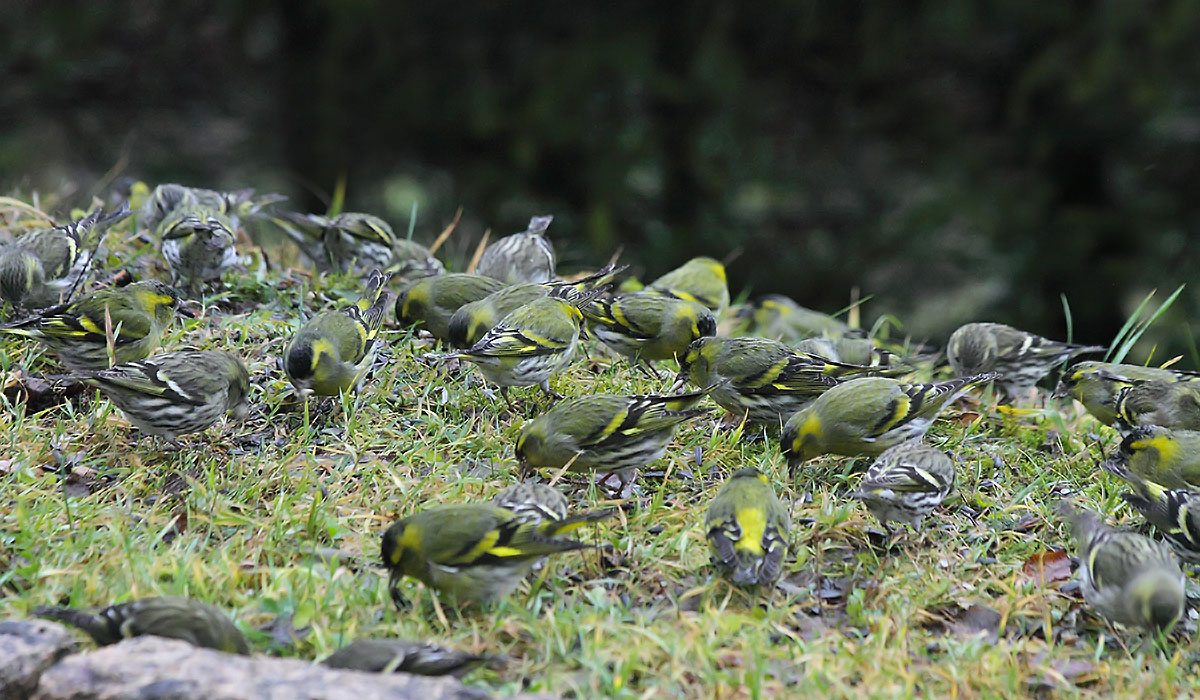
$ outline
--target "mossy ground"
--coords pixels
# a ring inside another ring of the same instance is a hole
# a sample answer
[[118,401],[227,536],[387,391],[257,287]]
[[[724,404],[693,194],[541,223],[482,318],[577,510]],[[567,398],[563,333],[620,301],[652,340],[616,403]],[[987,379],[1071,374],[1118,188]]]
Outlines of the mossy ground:
[[[306,276],[278,269],[228,278],[226,290],[194,305],[199,317],[180,321],[164,346],[230,349],[245,358],[253,376],[255,407],[247,421],[185,438],[179,452],[137,435],[110,403],[87,392],[34,413],[19,386],[28,371],[57,372],[53,359],[22,339],[0,339],[6,402],[0,413],[0,618],[18,617],[43,604],[97,605],[152,595],[190,595],[229,610],[257,651],[317,660],[352,638],[384,635],[427,640],[504,658],[504,666],[476,671],[468,680],[504,692],[527,689],[578,697],[989,697],[1026,695],[1178,697],[1196,693],[1196,625],[1186,623],[1164,646],[1109,627],[1085,611],[1057,550],[1068,544],[1052,504],[1066,490],[1130,526],[1136,522],[1117,496],[1122,487],[1098,469],[1096,460],[1117,436],[1067,403],[1019,415],[997,411],[992,397],[950,408],[929,437],[959,464],[959,489],[919,534],[908,532],[889,547],[864,507],[847,498],[865,461],[826,457],[806,465],[792,482],[774,440],[744,440],[717,413],[681,428],[667,458],[651,466],[618,517],[582,533],[603,548],[555,558],[543,575],[494,608],[459,613],[413,581],[403,588],[413,607],[395,610],[378,559],[380,533],[396,518],[434,504],[487,500],[517,478],[512,446],[521,422],[547,404],[537,389],[517,390],[519,416],[487,396],[474,369],[430,362],[431,345],[405,329],[388,330],[384,362],[357,396],[307,406],[297,403],[276,363],[303,307],[310,311],[353,297],[360,284],[352,278]],[[769,474],[794,518],[783,582],[774,592],[744,592],[713,575],[701,525],[706,505],[729,472],[751,465]],[[655,382],[590,343],[589,353],[551,383],[569,397],[598,391],[663,392],[670,381]],[[613,502],[593,486],[571,496],[580,509]]]

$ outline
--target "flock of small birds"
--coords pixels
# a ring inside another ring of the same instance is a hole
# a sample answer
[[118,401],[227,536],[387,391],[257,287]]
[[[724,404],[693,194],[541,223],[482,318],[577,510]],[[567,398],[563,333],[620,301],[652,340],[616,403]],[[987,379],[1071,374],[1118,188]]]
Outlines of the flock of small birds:
[[[373,370],[386,317],[435,337],[442,364],[472,363],[511,409],[511,388],[539,386],[551,406],[522,426],[514,448],[524,476],[490,503],[439,504],[401,518],[382,535],[381,554],[396,605],[405,605],[398,584],[411,576],[459,607],[488,605],[510,594],[549,556],[590,547],[571,533],[614,515],[614,508],[571,512],[565,494],[538,478],[572,472],[620,496],[644,467],[665,456],[678,426],[713,412],[706,399],[729,414],[725,424],[746,439],[775,439],[789,467],[785,474],[735,469],[707,509],[703,522],[715,568],[735,586],[770,591],[780,576],[792,519],[776,494],[776,482],[795,483],[807,461],[826,454],[873,458],[853,496],[897,538],[914,529],[955,489],[956,465],[950,456],[924,440],[933,422],[960,396],[990,383],[1011,400],[1027,400],[1040,381],[1080,356],[1105,349],[1057,342],[998,323],[970,323],[953,332],[943,353],[875,339],[840,320],[774,294],[732,309],[723,264],[700,256],[643,286],[631,280],[614,287],[622,269],[610,265],[589,276],[560,279],[547,216],[532,219],[526,231],[498,239],[481,252],[471,274],[449,273],[428,248],[397,236],[383,219],[363,212],[324,216],[283,211],[278,197],[131,182],[115,212],[97,209],[61,226],[19,232],[0,251],[0,297],[27,315],[0,328],[53,351],[70,380],[99,389],[140,431],[168,442],[249,412],[250,378],[242,358],[224,351],[157,352],[184,299],[239,265],[239,223],[252,218],[276,227],[297,245],[316,270],[358,273],[365,280],[361,300],[311,316],[287,344],[281,366],[300,397],[335,397],[356,390]],[[1064,500],[1057,507],[1075,536],[1083,598],[1107,621],[1154,632],[1169,630],[1185,613],[1184,575],[1178,562],[1200,563],[1200,374],[1168,369],[1083,360],[1063,369],[1056,396],[1075,398],[1103,424],[1116,426],[1124,440],[1102,466],[1131,485],[1125,499],[1163,539],[1107,526],[1102,515]],[[102,645],[147,633],[235,653],[250,653],[245,638],[223,611],[189,598],[145,598],[94,611],[41,607],[35,614],[76,625]],[[659,363],[678,365],[674,385],[661,395],[584,394],[568,400],[551,392],[549,380],[579,358],[589,337],[626,359],[631,370],[659,378]],[[390,639],[363,639],[323,660],[329,667],[460,675],[487,659],[433,645]],[[92,261],[107,232],[126,228],[155,242],[173,278],[86,287]],[[918,381],[939,371],[942,356],[950,368],[942,381]]]

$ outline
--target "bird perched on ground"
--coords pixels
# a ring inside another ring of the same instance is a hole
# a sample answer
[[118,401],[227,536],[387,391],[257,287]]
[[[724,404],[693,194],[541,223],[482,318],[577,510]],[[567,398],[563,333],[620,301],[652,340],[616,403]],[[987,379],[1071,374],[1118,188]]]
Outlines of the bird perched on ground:
[[1095,512],[1076,508],[1066,501],[1060,501],[1058,511],[1069,523],[1076,543],[1081,587],[1085,600],[1109,621],[1151,630],[1161,630],[1169,627],[1182,615],[1185,603],[1184,578],[1176,559],[1165,545],[1133,532],[1120,531],[1105,524]]
[[673,396],[627,396],[608,394],[591,394],[561,402],[542,415],[528,422],[522,428],[514,450],[524,472],[533,469],[560,469],[566,466],[573,472],[598,472],[618,475],[622,490],[634,471],[662,457],[679,424],[706,413],[708,409],[692,409],[707,392],[701,391]]
[[376,673],[407,673],[426,676],[450,676],[461,678],[474,669],[490,661],[489,657],[459,651],[432,644],[384,638],[357,640],[339,649],[321,662],[325,667]]
[[487,504],[465,504],[433,507],[397,521],[383,535],[382,556],[385,567],[390,570],[390,589],[394,601],[400,606],[399,585],[404,576],[409,576],[440,592],[451,595],[461,603],[490,603],[510,593],[538,559],[553,554],[592,546],[563,536],[579,527],[611,517],[615,510],[591,511],[563,519],[537,522],[523,520],[510,511]]
[[687,351],[690,344],[698,338],[716,336],[716,320],[714,315],[701,304],[656,294],[637,293],[608,299],[597,299],[581,307],[581,311],[588,320],[595,335],[606,345],[632,362],[649,362],[676,359]]
[[395,304],[397,322],[405,326],[416,324],[418,328],[424,328],[441,341],[449,341],[449,326],[454,315],[463,305],[483,299],[505,287],[504,283],[489,277],[470,274],[455,273],[433,276],[419,279],[402,288],[397,296]]
[[170,183],[157,185],[152,191],[145,183],[135,181],[130,186],[127,199],[133,207],[139,209],[139,225],[149,231],[157,231],[162,223],[179,209],[196,207],[223,215],[229,220],[232,228],[237,228],[240,218],[255,214],[265,206],[284,200],[284,196],[277,194],[255,196],[254,189],[244,189],[233,191],[219,191]]
[[234,243],[234,225],[226,216],[214,210],[196,206],[184,206],[176,209],[164,219],[159,229],[161,240],[161,251],[169,266],[175,280],[186,280],[192,283],[220,279],[223,273],[240,261]]
[[887,377],[867,377],[852,379],[830,389],[788,420],[781,437],[781,448],[793,471],[799,464],[826,453],[848,456],[866,455],[877,456],[892,446],[924,436],[936,418],[946,406],[971,388],[996,379],[995,372],[941,382],[922,384],[903,383]]
[[1142,426],[1130,430],[1115,453],[1108,458],[1105,468],[1114,473],[1126,470],[1144,479],[1171,489],[1200,489],[1200,431],[1173,430],[1156,426]]
[[1091,352],[1104,352],[1103,346],[1085,346],[1055,341],[999,323],[969,323],[958,328],[950,337],[946,350],[949,363],[956,376],[971,376],[986,372],[995,372],[1000,375],[997,382],[1010,398],[1030,389],[1055,367],[1078,355]]
[[95,249],[108,228],[128,216],[130,212],[127,204],[106,215],[101,208],[78,220],[62,226],[27,232],[0,251],[0,297],[13,304],[29,308],[42,308],[66,302],[71,293],[75,290],[88,267]]
[[86,633],[100,646],[113,644],[127,638],[149,635],[185,641],[193,645],[241,655],[249,654],[249,648],[241,632],[223,612],[214,606],[188,598],[174,597],[157,597],[141,599],[113,605],[94,612],[68,608],[40,607],[33,611],[34,616],[59,621],[77,627]]
[[392,227],[380,217],[368,213],[346,212],[332,216],[286,212],[280,212],[271,219],[301,246],[302,250],[322,269],[349,270],[366,273],[374,269],[385,269],[392,264],[396,239]]
[[392,275],[394,279],[407,281],[431,276],[445,274],[444,264],[425,246],[408,239],[401,238],[394,241],[392,248],[392,261],[385,271]]
[[1136,426],[1158,426],[1171,429],[1200,430],[1200,382],[1171,382],[1159,381],[1139,381],[1121,388],[1116,399],[1117,426],[1124,434]]
[[955,468],[951,459],[941,451],[917,441],[909,441],[891,447],[880,454],[868,469],[858,490],[849,495],[860,500],[890,533],[892,522],[908,523],[913,529],[919,531],[924,517],[940,504],[953,489],[955,484]]
[[782,573],[782,562],[788,547],[787,541],[790,519],[787,511],[779,500],[765,475],[752,468],[743,468],[734,473],[724,485],[709,506],[705,518],[705,526],[713,563],[723,575],[739,586],[772,585]]
[[181,435],[203,431],[217,422],[225,412],[232,412],[236,420],[242,420],[248,412],[249,375],[243,362],[233,354],[222,351],[175,351],[152,356],[142,360],[121,364],[105,370],[73,372],[70,377],[97,388],[121,409],[131,423],[146,433],[163,437],[172,442]]
[[502,491],[493,499],[492,504],[510,511],[523,520],[535,521],[562,520],[566,518],[569,506],[566,497],[554,487],[536,482],[521,482],[508,487]]
[[715,259],[707,257],[696,257],[646,285],[642,293],[652,293],[698,303],[718,314],[729,305],[730,299],[724,265]]
[[807,338],[826,336],[833,338],[840,337],[850,329],[847,323],[832,316],[803,307],[790,298],[782,295],[768,295],[740,307],[736,314],[736,335],[752,335],[792,343]]
[[1125,364],[1098,362],[1079,362],[1068,369],[1062,376],[1055,395],[1061,397],[1069,396],[1081,402],[1089,413],[1106,425],[1111,425],[1117,420],[1116,399],[1121,389],[1138,381],[1155,381],[1176,382],[1200,380],[1200,374],[1178,370]]
[[372,352],[390,300],[385,287],[389,278],[376,269],[369,277],[363,294],[357,303],[341,309],[323,312],[313,317],[302,326],[285,351],[285,370],[297,392],[306,395],[310,393],[320,396],[335,396],[356,387],[371,364]]
[[800,341],[792,347],[796,352],[812,354],[842,363],[864,366],[898,368],[902,363],[896,354],[888,350],[877,347],[871,339],[864,337],[812,337]]
[[1109,461],[1103,465],[1106,470],[1123,479],[1135,489],[1133,493],[1122,493],[1121,497],[1162,534],[1175,552],[1183,560],[1191,564],[1200,564],[1200,494],[1186,489],[1168,489],[1145,479],[1122,466]]
[[565,292],[573,301],[555,295],[538,299],[509,313],[469,349],[446,357],[466,360],[475,364],[489,382],[500,387],[500,393],[511,408],[507,393],[508,387],[538,385],[549,396],[556,399],[561,398],[550,389],[549,378],[569,365],[578,346],[582,316],[577,304],[586,302],[588,298],[577,298]]
[[505,316],[518,308],[538,299],[548,296],[557,290],[562,294],[567,294],[571,288],[581,293],[597,289],[609,283],[615,274],[625,267],[615,268],[610,265],[595,273],[570,282],[529,283],[506,286],[481,299],[464,304],[451,316],[448,332],[450,343],[459,348],[468,348],[475,344]]
[[[533,482],[525,482],[515,484],[505,489],[492,500],[493,505],[510,511],[520,520],[532,522],[541,522],[551,520],[563,520],[568,516],[569,505],[565,496],[557,489],[549,485]],[[546,560],[543,556],[533,564],[531,571],[540,571]]]
[[553,218],[549,215],[532,217],[526,231],[502,238],[490,244],[483,252],[474,270],[475,274],[491,277],[510,285],[528,283],[547,283],[555,278],[555,255],[553,247],[545,233]]
[[695,340],[680,360],[680,371],[676,381],[676,387],[689,380],[696,387],[712,387],[709,394],[716,403],[736,417],[746,416],[747,422],[779,427],[790,415],[845,378],[858,375],[889,372],[880,368],[844,364],[814,355],[798,353],[781,342],[762,338],[737,338],[712,337]]
[[55,352],[64,366],[70,371],[101,369],[110,367],[109,334],[111,330],[113,355],[117,364],[143,359],[160,346],[163,331],[173,322],[180,300],[180,293],[159,281],[143,281],[119,287],[101,289],[83,296],[67,306],[52,307],[41,314],[0,327],[0,332],[33,338]]

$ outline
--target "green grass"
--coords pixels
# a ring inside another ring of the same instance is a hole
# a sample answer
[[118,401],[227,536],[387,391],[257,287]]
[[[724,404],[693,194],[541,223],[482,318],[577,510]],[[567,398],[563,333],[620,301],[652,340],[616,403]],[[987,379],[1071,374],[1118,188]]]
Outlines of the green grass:
[[[993,400],[950,410],[929,439],[957,459],[960,491],[937,512],[923,536],[910,533],[888,552],[878,546],[877,525],[860,505],[845,498],[864,462],[827,457],[804,466],[792,484],[774,441],[739,441],[711,417],[682,428],[668,457],[650,468],[670,478],[641,477],[641,496],[625,504],[621,516],[582,533],[604,549],[558,556],[540,577],[494,608],[460,614],[412,580],[403,587],[412,609],[395,610],[378,559],[380,534],[394,519],[434,504],[487,500],[517,478],[511,447],[522,420],[485,396],[478,373],[426,361],[431,345],[398,328],[386,333],[389,359],[360,395],[306,410],[292,399],[275,361],[298,322],[301,302],[309,312],[353,295],[359,283],[345,278],[319,279],[276,271],[244,276],[175,328],[165,347],[231,348],[246,359],[256,386],[249,420],[183,439],[185,449],[174,453],[132,431],[117,409],[89,393],[35,414],[18,401],[0,410],[0,618],[20,617],[39,604],[97,605],[152,595],[189,595],[227,609],[260,651],[315,660],[356,637],[385,635],[428,640],[505,658],[505,667],[479,670],[468,679],[501,692],[544,691],[577,697],[663,698],[854,697],[999,697],[1051,691],[1060,696],[1174,697],[1194,693],[1198,642],[1182,632],[1157,649],[1129,631],[1111,629],[1089,614],[1065,580],[1044,584],[1022,571],[1027,559],[1068,543],[1051,507],[1064,486],[1127,525],[1136,522],[1117,496],[1122,488],[1095,466],[1102,450],[1114,447],[1117,435],[1070,405],[1015,417],[995,410]],[[795,517],[783,583],[773,592],[748,594],[713,575],[701,525],[705,506],[729,473],[748,464],[769,473]],[[552,382],[568,397],[598,391],[659,392],[666,389],[589,344],[590,354]],[[5,387],[25,368],[54,372],[54,361],[20,340],[0,339]],[[515,391],[527,416],[546,404],[536,389]],[[580,509],[607,503],[591,488],[572,497]]]

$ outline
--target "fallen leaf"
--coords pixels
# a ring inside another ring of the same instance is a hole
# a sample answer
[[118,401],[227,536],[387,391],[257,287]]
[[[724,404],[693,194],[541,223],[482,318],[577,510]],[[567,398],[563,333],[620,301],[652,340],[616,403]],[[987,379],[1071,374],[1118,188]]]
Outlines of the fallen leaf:
[[1060,581],[1068,580],[1071,576],[1071,558],[1062,550],[1050,550],[1033,555],[1023,565],[1020,578],[1029,581],[1034,581],[1043,586]]

